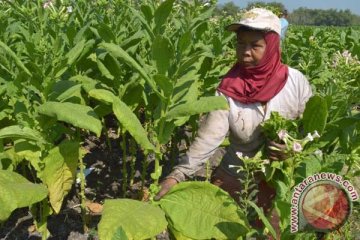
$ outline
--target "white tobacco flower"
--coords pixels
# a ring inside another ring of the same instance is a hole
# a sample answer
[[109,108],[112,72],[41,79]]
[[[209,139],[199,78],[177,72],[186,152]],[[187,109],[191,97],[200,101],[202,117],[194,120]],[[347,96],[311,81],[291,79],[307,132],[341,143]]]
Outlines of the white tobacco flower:
[[52,1],[48,1],[44,3],[43,6],[44,9],[48,8],[52,6]]
[[316,130],[315,130],[313,134],[312,135],[313,138],[320,138],[320,136]]
[[236,152],[236,154],[239,159],[243,158],[243,153],[241,152]]
[[278,132],[278,136],[280,140],[285,140],[288,135],[287,131],[283,129],[282,129]]
[[293,151],[296,152],[301,152],[302,150],[303,149],[301,144],[297,142],[294,142],[292,148]]
[[306,137],[304,138],[309,141],[313,141],[314,139],[314,138],[311,133],[308,133]]
[[345,58],[351,58],[351,54],[348,50],[344,50],[346,51],[343,51],[342,56]]
[[73,10],[72,6],[68,6],[67,9],[67,13],[72,13],[73,11]]

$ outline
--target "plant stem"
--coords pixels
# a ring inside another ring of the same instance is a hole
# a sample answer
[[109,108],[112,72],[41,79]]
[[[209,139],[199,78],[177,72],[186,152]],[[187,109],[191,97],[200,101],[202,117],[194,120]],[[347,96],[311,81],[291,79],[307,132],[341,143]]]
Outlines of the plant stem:
[[[79,159],[79,176],[78,174],[80,181],[80,197],[81,211],[81,215],[83,223],[83,226],[84,232],[87,232],[87,228],[88,220],[86,214],[86,205],[85,186],[85,165],[83,161],[83,154],[80,154]],[[81,129],[77,128],[76,134],[76,138],[80,143],[79,138],[80,140],[80,130]],[[80,146],[80,148],[79,151],[81,148]]]
[[154,182],[155,185],[158,185],[159,179],[161,174],[158,174],[160,170],[160,159],[162,158],[162,154],[160,153],[156,153],[155,156],[155,166],[154,171],[155,175]]
[[126,195],[127,183],[127,172],[126,163],[127,155],[127,151],[126,146],[127,148],[126,141],[126,130],[123,130],[122,133],[122,139],[121,143],[122,153],[122,170],[123,186],[122,184],[123,197],[127,196]]
[[108,134],[108,128],[106,126],[105,122],[105,118],[102,118],[103,125],[105,132],[106,142],[108,147],[110,151],[111,152],[112,152],[112,148]]
[[136,145],[133,139],[131,137],[130,142],[129,150],[131,158],[130,167],[130,178],[129,176],[130,181],[129,185],[132,186],[134,182],[135,171],[136,155]]
[[[143,195],[143,192],[145,184],[145,180],[148,167],[148,159],[146,158],[150,157],[147,155],[149,154],[145,155],[145,158],[142,163],[141,181],[141,195]],[[142,199],[142,196],[141,197]]]
[[84,172],[85,170],[85,166],[83,162],[83,158],[84,157],[80,156],[79,161],[79,166],[80,170],[79,174],[80,182],[80,191],[81,209],[81,215],[83,223],[84,232],[88,231],[87,230],[87,228],[88,220],[86,214],[86,205],[85,186],[85,176]]
[[47,218],[50,214],[50,208],[48,200],[48,198],[45,198],[44,200],[30,208],[32,215],[33,216],[35,225],[37,229],[41,234],[42,238],[42,240],[44,240],[48,239],[49,235],[49,232],[47,228]]

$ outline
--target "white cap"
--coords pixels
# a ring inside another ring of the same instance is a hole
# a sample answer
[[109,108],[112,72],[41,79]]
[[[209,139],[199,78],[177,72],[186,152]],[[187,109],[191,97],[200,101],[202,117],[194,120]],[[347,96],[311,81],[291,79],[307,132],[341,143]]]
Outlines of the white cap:
[[280,35],[281,35],[281,27],[280,20],[274,13],[269,10],[261,8],[253,8],[243,14],[239,22],[234,23],[226,27],[227,30],[232,31],[237,31],[239,27],[244,26],[254,29],[259,30],[269,31],[273,31]]

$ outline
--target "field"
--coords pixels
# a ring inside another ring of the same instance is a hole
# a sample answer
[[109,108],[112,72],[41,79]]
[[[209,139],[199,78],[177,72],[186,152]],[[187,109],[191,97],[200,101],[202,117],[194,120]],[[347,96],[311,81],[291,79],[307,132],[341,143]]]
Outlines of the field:
[[[9,0],[0,2],[0,193],[0,238],[7,239],[234,239],[278,237],[268,218],[256,205],[250,190],[254,187],[253,173],[265,169],[266,180],[276,187],[277,195],[273,205],[279,216],[282,239],[360,239],[360,211],[359,200],[352,202],[352,213],[347,222],[336,231],[325,234],[310,232],[290,233],[290,201],[293,188],[309,175],[322,172],[334,173],[349,181],[360,194],[360,157],[360,27],[311,27],[290,25],[286,39],[282,44],[282,61],[303,72],[311,84],[315,97],[304,115],[304,127],[307,132],[318,131],[320,137],[306,144],[302,152],[293,154],[285,162],[269,163],[262,157],[245,160],[244,172],[247,176],[238,206],[226,193],[207,183],[212,170],[218,163],[222,149],[228,145],[227,140],[193,180],[179,185],[178,189],[160,201],[153,201],[162,178],[168,174],[195,137],[199,124],[207,112],[227,108],[227,102],[221,97],[214,96],[219,81],[235,61],[235,37],[223,28],[233,21],[233,17],[213,16],[214,4],[200,1],[150,0],[141,1],[119,0],[40,1]],[[257,230],[247,223],[254,215],[262,220],[263,226]],[[300,139],[307,136],[296,133]]]

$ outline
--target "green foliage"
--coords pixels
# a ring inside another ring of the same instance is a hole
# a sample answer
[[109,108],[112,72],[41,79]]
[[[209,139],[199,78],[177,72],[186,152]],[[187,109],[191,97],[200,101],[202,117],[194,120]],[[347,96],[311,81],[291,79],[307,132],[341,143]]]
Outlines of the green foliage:
[[147,203],[129,199],[119,199],[115,200],[106,200],[104,206],[102,217],[98,227],[99,227],[99,235],[100,239],[124,239],[118,236],[127,236],[127,239],[147,239],[155,236],[165,229],[167,225],[164,212],[157,206]]
[[107,104],[111,103],[112,105],[113,111],[118,120],[121,124],[134,138],[145,150],[149,150],[156,151],[154,146],[148,139],[147,134],[145,130],[142,126],[139,120],[136,116],[126,104],[117,98],[110,92],[106,90],[100,89],[94,89],[89,92],[90,96]]
[[270,114],[270,118],[265,121],[261,123],[262,129],[262,131],[267,138],[271,140],[274,140],[279,142],[280,140],[278,136],[279,131],[283,129],[288,131],[288,133],[296,138],[300,136],[299,133],[298,124],[296,120],[292,120],[286,119],[283,117],[277,112],[271,112]]
[[323,133],[327,121],[328,113],[327,109],[328,109],[326,100],[323,98],[319,96],[314,96],[310,98],[306,104],[304,112],[302,121],[305,134],[306,133],[311,133],[315,131],[317,131],[320,135]]
[[188,103],[180,104],[169,110],[169,111],[166,115],[167,120],[168,119],[173,119],[178,117],[189,116],[202,113],[209,112],[215,110],[219,110],[223,109],[224,110],[228,109],[228,103],[224,97],[218,96],[214,96],[212,97],[208,97],[200,98],[199,100]]
[[320,96],[316,95],[310,98],[306,104],[304,112],[302,118],[294,120],[292,119],[286,119],[277,112],[271,112],[269,119],[261,123],[262,129],[263,132],[268,139],[271,139],[276,141],[280,141],[278,134],[282,130],[286,130],[288,134],[294,138],[299,139],[303,137],[307,134],[311,134],[316,131],[321,135],[325,128],[327,120],[328,114],[328,109],[326,100]]
[[81,128],[92,131],[99,137],[101,132],[102,126],[101,128],[101,123],[96,114],[91,107],[78,104],[71,103],[65,102],[62,103],[58,102],[47,102],[38,107],[38,112],[45,115],[56,118],[57,120],[66,122],[75,126]]
[[32,140],[38,143],[42,144],[46,141],[42,138],[41,133],[38,132],[38,131],[31,129],[27,127],[23,127],[16,125],[12,126],[9,126],[1,129],[0,132],[0,139],[6,138],[17,139],[25,139]]
[[262,222],[263,222],[265,226],[269,231],[274,238],[277,239],[277,237],[276,233],[274,229],[266,217],[262,209],[261,209],[254,203],[250,201],[247,203],[252,207],[254,208]]
[[12,57],[18,67],[20,68],[31,77],[32,75],[28,69],[25,66],[21,60],[16,54],[16,53],[11,50],[6,44],[1,41],[0,42],[0,47],[3,51],[4,53],[10,55],[8,56]]
[[178,184],[171,189],[169,193],[160,200],[160,206],[165,212],[170,224],[170,227],[174,229],[182,235],[192,239],[236,239],[246,234],[249,230],[245,215],[241,211],[233,199],[225,192],[221,189],[207,182],[186,182]]
[[36,184],[32,183],[22,176],[12,171],[0,170],[0,196],[1,194],[0,202],[1,206],[0,211],[0,222],[5,221],[10,215],[12,211],[18,208],[29,206],[46,198],[48,192],[46,188],[43,184]]
[[119,58],[127,64],[131,66],[134,70],[138,71],[140,75],[144,78],[156,93],[161,97],[161,94],[159,93],[153,80],[149,77],[144,68],[143,68],[137,63],[135,59],[134,59],[125,51],[120,47],[114,44],[108,43],[101,43],[103,44],[98,45],[106,50],[115,57]]

